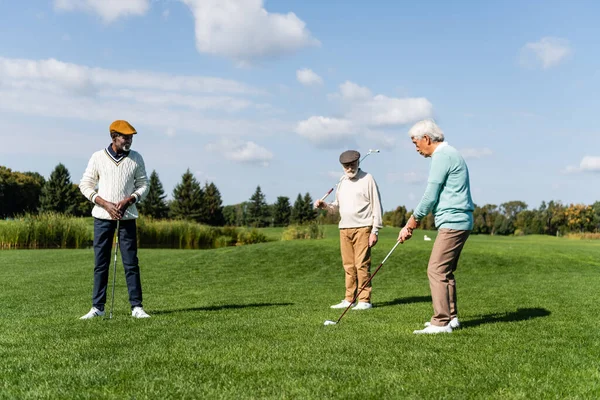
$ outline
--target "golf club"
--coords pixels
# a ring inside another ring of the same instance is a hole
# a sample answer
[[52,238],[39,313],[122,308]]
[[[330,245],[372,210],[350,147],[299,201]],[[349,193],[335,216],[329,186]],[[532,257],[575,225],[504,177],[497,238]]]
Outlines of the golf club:
[[360,161],[361,162],[371,154],[374,153],[380,153],[380,150],[378,149],[369,149],[368,153],[364,156],[362,158]]
[[344,311],[338,319],[337,321],[326,320],[324,323],[325,326],[338,324],[343,317],[350,308],[354,303],[364,289],[371,281],[376,274],[393,252],[400,243],[401,242],[397,241],[393,248],[389,252],[384,259],[371,276],[363,286],[354,297],[350,304]]
[[[380,153],[380,150],[378,149],[369,149],[368,153],[360,159],[359,164],[372,153]],[[334,188],[332,188],[319,200],[323,201],[333,192]]]
[[117,224],[116,231],[114,262],[113,277],[112,292],[109,319],[112,319],[113,310],[114,302],[115,290],[116,276],[117,256],[119,248],[119,236],[120,220],[117,220]]

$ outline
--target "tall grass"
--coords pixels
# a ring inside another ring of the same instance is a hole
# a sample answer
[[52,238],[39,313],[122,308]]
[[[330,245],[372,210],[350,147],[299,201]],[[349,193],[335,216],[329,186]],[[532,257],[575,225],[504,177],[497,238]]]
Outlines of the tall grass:
[[596,240],[600,239],[600,233],[586,232],[582,233],[569,233],[565,235],[566,238],[571,239],[592,240]]
[[[21,249],[86,248],[91,246],[93,239],[93,229],[87,219],[67,216],[54,213],[45,213],[38,215],[28,215],[12,220],[0,221],[0,249]],[[251,244],[268,241],[267,236],[255,229],[237,229],[233,227],[212,227],[188,221],[176,220],[154,220],[143,217],[137,220],[138,238],[138,247],[143,248],[201,249]]]
[[5,249],[21,249],[84,248],[90,246],[92,240],[88,226],[84,219],[69,217],[61,214],[51,213],[44,213],[37,215],[27,215],[13,220],[3,221],[0,225],[0,248]]

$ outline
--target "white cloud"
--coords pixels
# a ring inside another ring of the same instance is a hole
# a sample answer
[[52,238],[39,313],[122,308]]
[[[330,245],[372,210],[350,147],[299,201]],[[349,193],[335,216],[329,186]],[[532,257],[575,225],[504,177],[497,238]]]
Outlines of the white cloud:
[[323,85],[323,79],[317,74],[310,69],[305,68],[300,70],[297,70],[296,75],[298,81],[302,84],[306,86],[317,85]]
[[170,14],[170,10],[169,9],[165,9],[162,13],[162,17],[165,19],[167,19],[168,18]]
[[360,86],[350,81],[346,81],[346,82],[340,85],[340,93],[341,97],[345,100],[354,101],[367,100],[372,97],[372,93],[368,88]]
[[195,19],[195,26],[196,46],[199,52],[228,57],[233,59],[242,64],[246,64],[256,59],[290,53],[307,46],[321,45],[319,41],[312,37],[304,22],[291,12],[286,14],[270,13],[263,7],[263,0],[181,0],[191,9]]
[[209,151],[223,154],[226,159],[240,163],[261,165],[262,166],[267,167],[273,158],[273,154],[265,148],[251,141],[231,140],[226,139],[216,143],[211,143],[205,147]]
[[382,147],[395,145],[395,139],[380,130],[407,124],[432,116],[434,106],[425,98],[393,98],[382,95],[373,95],[369,89],[348,81],[340,85],[340,92],[327,96],[332,100],[340,100],[342,109],[343,118],[331,118],[320,116],[314,116],[299,123],[297,132],[317,145],[332,145],[341,144],[342,140],[346,140],[360,131],[367,131],[369,140],[375,139]]
[[388,150],[393,149],[396,145],[397,140],[397,136],[392,135],[388,134],[378,131],[371,130],[367,130],[365,134],[365,138],[367,139],[370,146],[372,147],[383,148]]
[[64,118],[107,122],[118,118],[129,119],[135,124],[153,126],[164,131],[170,128],[177,128],[178,135],[187,131],[203,134],[239,136],[271,135],[275,132],[293,131],[292,124],[274,119],[245,119],[233,114],[252,108],[268,110],[270,105],[263,103],[255,103],[249,96],[265,93],[260,90],[236,81],[200,76],[180,76],[142,71],[122,71],[94,68],[53,60],[30,60],[0,58],[0,110],[15,112],[25,115],[53,118]]
[[600,172],[600,157],[590,156],[585,156],[581,161],[579,167],[569,166],[566,168],[566,172],[570,173],[587,172],[593,172],[595,173]]
[[110,87],[189,92],[243,94],[261,94],[265,92],[236,81],[212,77],[192,76],[181,76],[143,71],[121,71],[90,67],[59,61],[55,59],[37,60],[0,58],[0,81],[4,81],[31,86],[42,85],[50,86],[54,85],[60,88],[74,90],[78,92],[93,90],[103,87]]
[[166,131],[166,135],[169,137],[174,137],[176,134],[176,130],[174,128],[170,127],[168,127]]
[[371,100],[356,106],[353,113],[359,117],[364,119],[369,125],[376,126],[402,125],[422,119],[426,118],[432,115],[432,105],[426,98],[391,98],[381,95],[377,95]]
[[354,125],[351,120],[331,118],[320,116],[312,116],[306,120],[299,122],[296,129],[298,134],[308,139],[316,145],[320,147],[335,147],[341,145],[350,138],[354,137],[356,133]]
[[119,18],[130,15],[143,15],[149,10],[150,0],[54,0],[54,8],[58,10],[67,11],[72,11],[79,10],[97,14],[107,23],[113,22]]
[[550,68],[559,64],[569,56],[572,52],[569,41],[565,39],[553,37],[545,37],[537,42],[531,42],[526,44],[521,50],[520,62],[522,66],[534,68],[539,67],[546,69]]
[[488,148],[466,148],[461,150],[460,151],[461,155],[466,159],[479,159],[485,157],[490,156],[494,153]]

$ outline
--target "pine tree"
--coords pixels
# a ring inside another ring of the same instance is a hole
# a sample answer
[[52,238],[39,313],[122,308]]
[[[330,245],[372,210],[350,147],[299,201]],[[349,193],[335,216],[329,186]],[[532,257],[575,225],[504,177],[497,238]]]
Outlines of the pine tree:
[[303,199],[304,205],[304,212],[305,220],[302,222],[310,222],[315,220],[317,216],[317,213],[314,207],[313,201],[309,193],[307,192],[304,197]]
[[195,221],[200,222],[204,220],[203,203],[203,192],[201,187],[188,168],[186,172],[182,176],[182,181],[174,188],[173,195],[173,199],[170,204],[172,217],[178,219],[194,220]]
[[213,226],[221,226],[225,225],[225,219],[223,213],[223,209],[221,196],[219,191],[215,184],[212,182],[209,184],[205,182],[204,191],[204,207],[206,214],[206,224]]
[[73,211],[73,216],[84,217],[90,217],[94,204],[91,202],[84,196],[80,193],[79,185],[74,183],[72,186],[73,195],[75,200],[75,207]]
[[275,226],[285,226],[289,225],[290,221],[291,213],[291,206],[288,197],[283,196],[279,196],[276,203],[273,206],[273,218]]
[[75,198],[75,193],[73,190],[69,170],[60,162],[51,174],[50,179],[45,183],[40,196],[40,201],[39,212],[55,212],[67,214],[73,214],[77,207],[78,199]]
[[265,199],[265,196],[262,192],[260,186],[258,186],[255,192],[250,199],[250,203],[248,209],[248,221],[252,226],[257,227],[263,227],[268,225],[268,220],[269,216],[268,211],[268,206]]
[[169,208],[165,200],[166,196],[158,175],[154,169],[150,176],[148,194],[144,200],[140,204],[136,205],[140,213],[143,215],[158,219],[166,218],[169,212]]
[[296,201],[294,203],[291,213],[291,222],[295,224],[300,224],[304,222],[305,220],[305,215],[304,215],[306,207],[305,208],[304,200],[301,194],[298,194]]

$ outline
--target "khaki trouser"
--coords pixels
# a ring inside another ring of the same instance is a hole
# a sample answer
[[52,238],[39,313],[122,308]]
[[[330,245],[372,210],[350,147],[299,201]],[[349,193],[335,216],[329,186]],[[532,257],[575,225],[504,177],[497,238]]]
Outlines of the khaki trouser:
[[457,308],[456,285],[454,275],[462,249],[469,236],[470,231],[447,229],[441,228],[438,232],[430,257],[427,271],[430,285],[434,313],[430,323],[437,326],[444,326],[448,324],[450,320],[456,317],[458,312]]
[[[371,250],[369,246],[369,238],[372,227],[368,227],[340,229],[340,245],[342,260],[345,272],[345,288],[346,286],[345,299],[349,302],[353,300],[355,295],[370,278],[371,254]],[[370,302],[371,296],[371,282],[368,286],[364,288],[358,299],[360,302]]]

